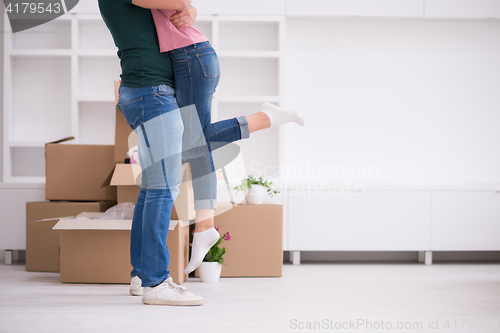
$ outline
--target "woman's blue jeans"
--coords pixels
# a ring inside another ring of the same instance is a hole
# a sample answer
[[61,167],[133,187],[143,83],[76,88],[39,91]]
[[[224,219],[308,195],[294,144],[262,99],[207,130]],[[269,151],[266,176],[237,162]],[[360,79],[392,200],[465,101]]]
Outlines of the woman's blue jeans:
[[211,123],[211,106],[213,95],[218,84],[220,76],[219,58],[208,41],[173,50],[169,52],[172,60],[176,91],[175,95],[180,108],[184,126],[183,141],[183,156],[190,164],[193,182],[194,199],[195,209],[217,209],[217,184],[212,155],[212,150],[231,142],[249,137],[248,122],[244,116]]

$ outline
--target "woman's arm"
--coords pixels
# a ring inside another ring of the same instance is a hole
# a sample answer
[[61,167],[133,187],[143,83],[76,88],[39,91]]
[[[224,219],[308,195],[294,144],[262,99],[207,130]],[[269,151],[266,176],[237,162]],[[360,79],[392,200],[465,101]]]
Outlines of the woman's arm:
[[191,0],[132,0],[132,3],[140,7],[151,9],[168,9],[182,11],[186,10],[191,4]]

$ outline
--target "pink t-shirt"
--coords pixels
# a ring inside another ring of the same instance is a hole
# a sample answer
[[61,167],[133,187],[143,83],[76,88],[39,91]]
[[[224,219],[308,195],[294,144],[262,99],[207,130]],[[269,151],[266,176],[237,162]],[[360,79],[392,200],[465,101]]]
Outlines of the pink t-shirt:
[[197,43],[203,42],[208,40],[204,35],[193,26],[186,28],[176,28],[170,21],[170,17],[176,13],[176,10],[152,9],[151,12],[155,23],[161,52],[167,52],[179,48],[188,46]]

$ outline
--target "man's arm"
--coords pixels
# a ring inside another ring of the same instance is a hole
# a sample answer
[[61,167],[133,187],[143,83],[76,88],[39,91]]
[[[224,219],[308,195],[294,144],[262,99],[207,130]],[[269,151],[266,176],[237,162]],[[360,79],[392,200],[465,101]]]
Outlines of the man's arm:
[[191,0],[132,0],[132,3],[140,7],[151,9],[169,9],[173,10],[182,11],[186,10],[191,4]]
[[176,27],[179,27],[186,28],[191,26],[194,25],[196,17],[197,17],[197,11],[194,6],[189,6],[186,10],[182,11],[180,11],[177,13],[171,16],[170,20],[172,24]]

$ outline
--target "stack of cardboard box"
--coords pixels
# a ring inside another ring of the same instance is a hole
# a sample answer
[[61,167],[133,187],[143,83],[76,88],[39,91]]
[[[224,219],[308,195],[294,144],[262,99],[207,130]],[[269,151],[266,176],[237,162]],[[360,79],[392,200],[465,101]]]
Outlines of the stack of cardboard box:
[[113,157],[114,147],[110,145],[88,145],[62,144],[74,138],[67,138],[53,142],[47,143],[45,147],[46,163],[46,183],[45,202],[26,202],[26,209],[26,270],[31,271],[60,272],[59,249],[59,232],[52,230],[57,220],[37,221],[65,216],[75,216],[83,211],[94,212],[102,212],[116,204],[116,187],[101,188],[102,181],[109,172],[113,165]]

